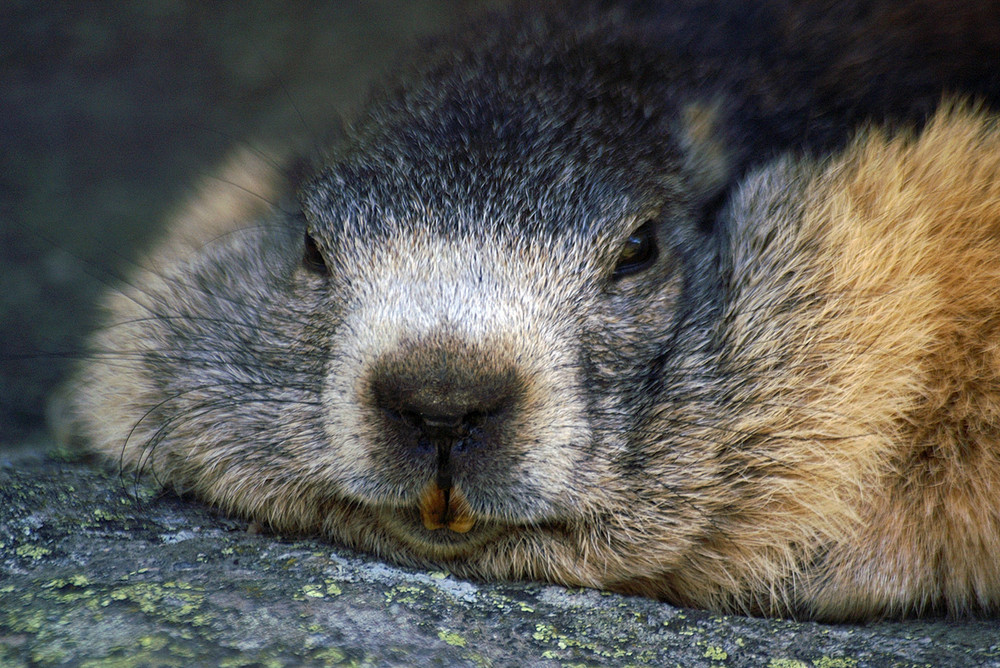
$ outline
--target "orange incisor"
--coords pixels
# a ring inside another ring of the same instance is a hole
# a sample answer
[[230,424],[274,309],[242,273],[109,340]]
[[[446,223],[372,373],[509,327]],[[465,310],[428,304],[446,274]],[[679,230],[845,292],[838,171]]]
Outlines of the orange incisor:
[[456,487],[441,488],[436,481],[432,481],[425,487],[420,500],[420,511],[424,527],[429,530],[434,530],[446,528],[457,533],[466,533],[473,527],[475,520],[472,510],[460,489]]

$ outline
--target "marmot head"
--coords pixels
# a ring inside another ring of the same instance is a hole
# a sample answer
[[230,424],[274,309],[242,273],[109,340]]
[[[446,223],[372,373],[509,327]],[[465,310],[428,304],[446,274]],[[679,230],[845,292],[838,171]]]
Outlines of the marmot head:
[[[100,447],[227,508],[287,529],[321,530],[342,541],[408,561],[467,560],[470,573],[547,577],[595,547],[624,539],[615,530],[641,537],[658,517],[629,515],[635,498],[654,495],[656,505],[673,506],[677,540],[672,548],[650,540],[648,550],[681,550],[712,518],[684,496],[704,456],[679,446],[667,459],[650,449],[651,433],[664,418],[663,397],[686,407],[671,415],[678,426],[695,419],[712,383],[695,371],[710,352],[719,248],[704,219],[727,177],[728,157],[716,132],[721,107],[710,97],[693,102],[674,93],[671,72],[625,36],[600,26],[561,32],[557,24],[524,24],[516,36],[491,36],[505,48],[448,44],[420,71],[376,100],[319,172],[298,191],[302,214],[263,213],[219,197],[217,183],[178,216],[173,238],[131,286],[108,299],[113,321],[95,339],[97,349],[120,351],[128,363],[96,364],[81,382],[76,413],[102,413],[102,420],[81,419],[81,431]],[[254,156],[241,153],[235,171],[249,172],[259,193]]]
[[[542,39],[535,28],[520,36],[524,48],[447,48],[447,66],[432,67],[378,102],[324,169],[301,190],[309,261],[305,279],[332,302],[320,309],[327,340],[322,383],[324,444],[313,462],[339,494],[376,512],[380,528],[421,557],[448,558],[464,555],[518,526],[572,525],[628,505],[629,490],[615,487],[623,468],[644,468],[648,422],[658,394],[702,391],[661,372],[671,364],[694,364],[698,349],[709,345],[705,321],[708,285],[697,277],[713,272],[718,251],[704,224],[704,210],[724,181],[726,158],[714,131],[718,111],[712,103],[675,102],[668,78],[638,46],[612,42],[598,29]],[[553,39],[566,39],[555,58],[537,46]],[[701,518],[684,522],[694,532]]]

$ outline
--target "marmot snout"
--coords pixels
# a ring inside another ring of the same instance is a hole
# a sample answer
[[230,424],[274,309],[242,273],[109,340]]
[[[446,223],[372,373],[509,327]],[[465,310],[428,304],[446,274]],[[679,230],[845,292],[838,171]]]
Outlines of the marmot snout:
[[[720,2],[719,26],[673,2],[636,21],[588,4],[578,12],[512,18],[447,45],[402,83],[376,99],[323,167],[298,190],[301,212],[286,213],[232,192],[275,193],[284,181],[245,152],[177,214],[169,237],[127,284],[107,296],[108,321],[93,337],[94,354],[72,381],[71,426],[96,450],[225,509],[284,531],[309,532],[407,564],[434,564],[470,578],[535,579],[635,593],[721,610],[835,619],[936,612],[996,612],[1000,600],[1000,119],[983,107],[944,106],[924,129],[903,132],[952,88],[1000,96],[996,67],[985,67],[985,83],[949,74],[979,70],[922,60],[921,31],[893,23],[894,11],[874,11],[848,25],[777,20],[786,3],[763,3],[751,13],[755,29],[775,32],[720,46],[742,10]],[[867,117],[891,122],[889,130],[869,130],[828,160],[801,154],[841,149]],[[864,38],[897,46],[881,59]],[[788,25],[810,26],[806,51]]]
[[[400,484],[421,484],[419,505],[424,527],[431,530],[445,527],[465,534],[472,526],[476,518],[462,490],[496,489],[495,481],[482,478],[492,469],[503,469],[512,449],[523,436],[517,424],[525,408],[525,389],[518,373],[510,366],[497,367],[484,352],[469,350],[461,342],[423,343],[418,342],[407,352],[377,361],[371,372],[371,398],[376,408],[373,429],[384,471],[392,467],[399,469]],[[360,396],[357,401],[363,405],[368,397]]]

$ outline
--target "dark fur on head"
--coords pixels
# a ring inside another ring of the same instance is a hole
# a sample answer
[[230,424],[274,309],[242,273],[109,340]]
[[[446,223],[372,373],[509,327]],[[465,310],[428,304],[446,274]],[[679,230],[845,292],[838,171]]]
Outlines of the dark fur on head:
[[[918,536],[886,538],[903,518],[877,515],[907,483],[895,478],[907,423],[957,432],[974,423],[985,435],[970,458],[996,479],[996,435],[979,421],[918,410],[947,368],[920,356],[938,333],[915,326],[922,316],[958,323],[969,313],[904,311],[893,284],[871,267],[872,282],[843,274],[843,235],[876,215],[850,209],[857,188],[881,188],[868,163],[891,170],[947,145],[963,187],[955,205],[982,212],[998,204],[995,189],[973,165],[996,146],[995,120],[942,117],[921,151],[874,134],[828,168],[806,159],[786,160],[748,178],[737,197],[720,211],[734,182],[756,164],[783,150],[825,151],[844,144],[863,119],[920,123],[948,88],[993,95],[999,74],[955,47],[948,60],[925,57],[922,28],[963,17],[917,13],[857,1],[846,15],[827,5],[634,2],[610,9],[593,3],[541,14],[517,11],[422,54],[421,64],[372,102],[322,169],[298,191],[304,216],[285,214],[216,184],[207,186],[176,216],[170,237],[125,287],[108,295],[109,322],[94,336],[94,357],[75,378],[70,410],[73,429],[97,450],[276,530],[314,532],[407,564],[439,564],[468,577],[541,579],[645,594],[718,609],[835,618],[941,610],[995,610],[1000,599],[1000,574],[967,534],[947,583],[935,589]],[[254,156],[242,152],[224,171],[223,180],[275,199],[282,186]],[[899,587],[871,561],[887,549],[915,556],[894,563],[923,584]],[[993,323],[996,304],[986,269],[967,289],[986,296],[975,312]],[[934,218],[933,179],[878,216],[892,221],[911,195]],[[919,230],[888,239],[879,263],[908,252]],[[972,248],[1000,262],[972,224],[962,228]],[[923,238],[918,263],[945,237],[933,230]],[[963,370],[991,364],[978,347]],[[884,54],[866,46],[868,39],[906,49]],[[886,364],[903,353],[915,376]],[[979,498],[996,524],[996,494]],[[990,527],[977,538],[994,546],[1000,535]],[[949,141],[966,129],[982,143]],[[987,9],[960,10],[994,20]]]

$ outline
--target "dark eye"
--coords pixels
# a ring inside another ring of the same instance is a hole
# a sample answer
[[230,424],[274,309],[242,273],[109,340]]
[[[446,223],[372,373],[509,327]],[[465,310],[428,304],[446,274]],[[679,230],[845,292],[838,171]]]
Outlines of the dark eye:
[[658,256],[658,251],[652,221],[646,221],[643,225],[633,231],[624,244],[613,273],[613,278],[619,278],[639,272],[651,266]]
[[315,240],[307,230],[305,235],[305,239],[303,259],[303,264],[306,269],[315,274],[325,277],[331,275],[328,266]]

